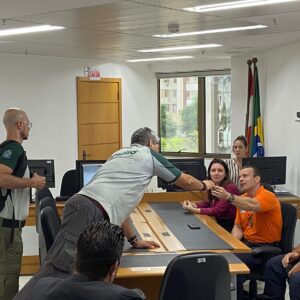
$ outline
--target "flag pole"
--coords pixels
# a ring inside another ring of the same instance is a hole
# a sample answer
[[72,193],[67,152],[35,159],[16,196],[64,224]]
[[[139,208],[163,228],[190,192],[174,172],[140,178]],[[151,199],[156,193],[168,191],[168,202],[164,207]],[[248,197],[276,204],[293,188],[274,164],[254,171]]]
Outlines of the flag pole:
[[251,70],[252,60],[247,60],[248,68],[248,87],[247,104],[246,118],[245,123],[245,136],[247,139],[248,132],[249,120],[249,116],[250,100],[251,96],[252,82],[251,75],[252,77]]

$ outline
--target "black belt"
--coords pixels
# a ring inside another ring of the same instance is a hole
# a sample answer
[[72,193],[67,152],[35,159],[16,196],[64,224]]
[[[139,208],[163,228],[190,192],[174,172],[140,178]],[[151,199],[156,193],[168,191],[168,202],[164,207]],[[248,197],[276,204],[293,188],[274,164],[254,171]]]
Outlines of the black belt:
[[20,228],[25,226],[25,220],[21,221],[17,220],[5,219],[3,217],[2,227],[13,228]]
[[85,195],[79,194],[85,197],[89,200],[96,206],[99,208],[102,213],[105,220],[110,221],[110,219],[106,211],[102,205],[96,200],[92,198]]

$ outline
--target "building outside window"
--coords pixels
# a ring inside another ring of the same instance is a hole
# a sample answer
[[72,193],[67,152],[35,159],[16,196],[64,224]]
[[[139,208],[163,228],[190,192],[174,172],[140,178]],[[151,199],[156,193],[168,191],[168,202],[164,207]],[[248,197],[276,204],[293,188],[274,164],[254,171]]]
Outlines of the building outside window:
[[182,74],[157,74],[158,78],[159,96],[159,116],[161,144],[161,152],[171,154],[210,156],[214,154],[229,154],[231,146],[231,78],[230,71],[214,71],[180,76]]

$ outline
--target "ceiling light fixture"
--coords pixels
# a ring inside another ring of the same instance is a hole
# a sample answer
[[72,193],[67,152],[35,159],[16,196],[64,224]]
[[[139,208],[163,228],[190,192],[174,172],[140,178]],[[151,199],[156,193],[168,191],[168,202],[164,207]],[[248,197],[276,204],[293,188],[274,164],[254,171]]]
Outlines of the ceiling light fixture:
[[192,56],[176,56],[174,57],[169,57],[153,58],[138,59],[126,60],[126,61],[131,63],[138,62],[143,62],[158,61],[171,60],[175,60],[188,59],[195,58]]
[[253,26],[234,27],[227,28],[215,29],[199,31],[189,32],[183,33],[179,33],[163,34],[153,35],[153,37],[167,38],[178,37],[186,36],[201,35],[219,33],[228,32],[239,31],[248,30],[259,29],[268,27],[269,26],[261,25],[251,25]]
[[15,35],[22,34],[32,33],[48,31],[63,29],[66,27],[58,26],[45,25],[41,25],[39,26],[32,26],[28,27],[14,28],[10,29],[0,30],[0,37],[5,36]]
[[238,8],[242,8],[267,5],[296,1],[294,0],[245,0],[243,1],[236,1],[232,2],[222,3],[207,5],[197,6],[193,7],[183,8],[183,10],[201,13],[205,12],[234,9]]
[[186,50],[199,49],[206,48],[210,48],[219,47],[223,45],[217,44],[203,44],[201,45],[196,45],[184,46],[166,47],[161,48],[147,49],[137,50],[137,52],[141,52],[145,53],[150,52],[158,52],[171,51]]

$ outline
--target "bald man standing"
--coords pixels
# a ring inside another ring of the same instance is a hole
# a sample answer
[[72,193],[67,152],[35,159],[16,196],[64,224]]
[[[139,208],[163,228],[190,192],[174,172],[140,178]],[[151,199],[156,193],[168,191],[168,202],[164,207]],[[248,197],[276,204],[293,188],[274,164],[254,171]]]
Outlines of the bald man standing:
[[43,188],[46,182],[45,177],[34,174],[30,179],[26,154],[22,146],[22,142],[28,139],[30,130],[32,124],[29,120],[25,112],[16,108],[11,108],[6,111],[3,118],[3,122],[7,132],[6,140],[0,146],[0,300],[11,300],[18,291],[19,278],[23,248],[21,234],[22,228],[25,224],[25,220],[28,215],[28,210],[30,194],[29,188]]

